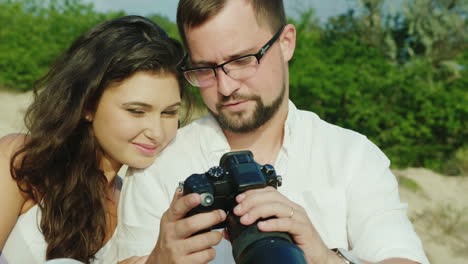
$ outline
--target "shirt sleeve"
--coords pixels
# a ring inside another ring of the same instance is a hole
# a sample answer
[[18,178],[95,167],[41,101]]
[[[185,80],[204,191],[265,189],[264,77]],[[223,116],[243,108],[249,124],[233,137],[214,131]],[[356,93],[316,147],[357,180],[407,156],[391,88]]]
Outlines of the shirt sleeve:
[[407,216],[407,204],[401,202],[399,198],[398,185],[395,177],[389,169],[390,160],[373,144],[366,139],[361,155],[361,160],[357,162],[349,180],[347,188],[348,212],[348,237],[351,248],[356,255],[365,260],[376,262],[391,258],[406,258],[424,264],[430,264],[424,252],[422,244]]
[[163,214],[167,209],[171,200],[170,196],[158,177],[154,177],[157,173],[157,168],[154,164],[153,166],[144,170],[129,170],[125,178],[120,200],[119,211],[119,221],[117,237],[119,260],[123,260],[133,256],[142,256],[150,254],[156,244],[159,232],[160,221]]

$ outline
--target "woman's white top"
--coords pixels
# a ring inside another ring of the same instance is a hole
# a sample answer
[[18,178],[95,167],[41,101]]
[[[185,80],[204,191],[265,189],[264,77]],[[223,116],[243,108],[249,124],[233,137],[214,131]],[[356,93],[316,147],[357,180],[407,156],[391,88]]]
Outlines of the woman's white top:
[[[37,204],[25,213],[19,216],[17,221],[8,238],[7,239],[0,257],[0,264],[43,264],[46,260],[45,252],[46,253],[47,244],[40,229],[41,212]],[[96,255],[96,259],[91,263],[96,264],[102,264],[117,263],[117,246],[115,240],[117,229],[116,230],[111,238],[104,247],[100,249]]]

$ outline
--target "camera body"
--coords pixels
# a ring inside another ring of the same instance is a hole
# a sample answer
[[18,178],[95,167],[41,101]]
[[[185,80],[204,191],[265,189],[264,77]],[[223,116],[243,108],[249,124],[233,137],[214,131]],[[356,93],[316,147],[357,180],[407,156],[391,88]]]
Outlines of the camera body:
[[[199,193],[201,197],[201,204],[189,211],[185,217],[218,209],[226,211],[227,217],[224,222],[214,226],[210,229],[225,228],[225,227],[232,245],[233,257],[238,264],[280,264],[287,263],[306,264],[303,252],[293,241],[290,235],[284,232],[263,232],[258,229],[256,223],[246,226],[240,223],[240,217],[231,212],[237,203],[235,199],[237,195],[248,190],[271,186],[276,188],[282,185],[282,177],[278,176],[272,165],[260,165],[254,161],[251,151],[239,151],[225,153],[220,160],[219,166],[212,167],[207,172],[200,174],[193,174],[178,186],[182,187],[184,195],[191,193]],[[198,233],[210,231],[209,228]]]
[[[183,194],[195,193],[199,193],[201,197],[201,204],[189,212],[187,216],[219,209],[221,209],[229,213],[236,204],[235,197],[241,193],[251,189],[263,188],[269,186],[276,188],[282,184],[282,178],[276,174],[274,167],[268,164],[262,166],[255,162],[253,158],[253,154],[249,151],[238,151],[224,154],[220,161],[220,165],[210,168],[207,172],[200,174],[193,174],[187,178],[183,184]],[[222,223],[212,228],[224,228],[226,223]]]

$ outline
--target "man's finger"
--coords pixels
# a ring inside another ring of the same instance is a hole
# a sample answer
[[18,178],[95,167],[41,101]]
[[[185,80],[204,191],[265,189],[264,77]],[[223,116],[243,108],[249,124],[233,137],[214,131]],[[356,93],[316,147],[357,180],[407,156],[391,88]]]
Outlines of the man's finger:
[[226,213],[222,210],[215,210],[210,212],[204,213],[200,213],[186,218],[177,222],[175,226],[175,230],[177,238],[186,238],[191,236],[195,233],[208,229],[219,223],[220,223],[226,219]]
[[216,255],[216,252],[214,248],[211,248],[200,251],[190,254],[186,259],[188,260],[184,263],[206,263],[214,259]]
[[193,253],[207,249],[208,249],[216,245],[221,241],[222,237],[222,235],[220,231],[210,231],[187,238],[184,242],[184,249],[187,252]]
[[287,204],[281,203],[273,203],[271,204],[260,204],[257,206],[250,208],[247,214],[245,214],[240,218],[240,222],[244,225],[250,225],[257,221],[258,219],[262,218],[264,219],[272,217],[281,218],[288,218],[293,216],[297,220],[301,220],[302,222],[303,217],[301,213],[303,212],[299,209],[295,209],[291,206]]
[[167,216],[169,221],[173,221],[178,220],[184,218],[187,213],[193,208],[200,204],[200,195],[197,193],[193,193],[186,195],[182,195],[179,191],[178,193],[177,190],[171,203],[170,207],[167,212]]

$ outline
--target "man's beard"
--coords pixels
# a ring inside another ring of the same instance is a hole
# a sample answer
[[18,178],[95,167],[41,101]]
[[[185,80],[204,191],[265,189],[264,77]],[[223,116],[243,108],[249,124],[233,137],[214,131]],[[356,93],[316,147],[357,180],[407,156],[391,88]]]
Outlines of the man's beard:
[[218,114],[216,114],[209,109],[210,113],[214,116],[221,128],[236,133],[246,133],[254,131],[269,121],[278,111],[284,98],[286,91],[285,85],[283,85],[283,89],[277,98],[269,105],[265,106],[262,100],[258,95],[246,96],[235,93],[222,99],[222,102],[225,102],[233,100],[252,100],[256,102],[256,106],[250,118],[246,119],[242,116],[250,114],[245,111],[241,112],[227,114],[222,111],[222,103],[218,103],[216,107]]

